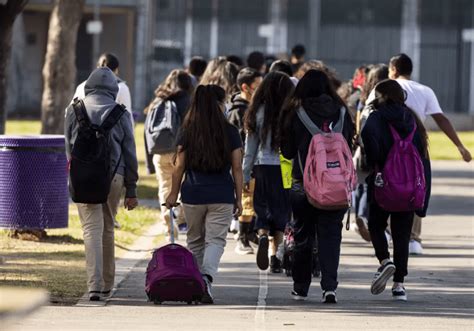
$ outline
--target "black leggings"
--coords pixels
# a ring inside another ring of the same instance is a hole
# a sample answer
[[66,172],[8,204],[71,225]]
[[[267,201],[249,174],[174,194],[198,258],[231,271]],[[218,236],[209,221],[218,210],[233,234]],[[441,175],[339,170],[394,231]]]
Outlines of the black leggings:
[[387,240],[385,234],[388,222],[388,218],[391,217],[390,225],[393,244],[393,250],[394,262],[396,269],[394,276],[393,281],[403,283],[405,277],[408,273],[407,269],[409,252],[409,245],[412,226],[413,222],[414,212],[389,212],[382,209],[376,202],[371,202],[369,210],[369,218],[368,222],[371,239],[377,259],[381,262],[385,259],[390,259]]
[[292,206],[295,225],[295,233],[294,238],[295,242],[294,259],[292,273],[294,284],[294,290],[302,294],[307,294],[312,280],[313,260],[313,247],[317,235],[317,241],[321,271],[321,288],[325,291],[332,291],[336,290],[338,283],[337,279],[340,253],[342,221],[346,210],[333,211],[329,211],[317,209],[308,203],[307,199],[300,183],[294,183],[290,193],[290,199]]

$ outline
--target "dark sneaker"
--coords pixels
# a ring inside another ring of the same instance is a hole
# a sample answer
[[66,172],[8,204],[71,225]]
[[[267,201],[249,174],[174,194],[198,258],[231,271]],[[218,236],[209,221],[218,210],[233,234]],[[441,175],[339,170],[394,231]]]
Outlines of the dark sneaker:
[[211,292],[212,288],[212,284],[208,276],[204,275],[203,274],[203,278],[205,285],[205,290],[201,300],[202,303],[207,304],[212,304],[214,303],[214,299]]
[[183,223],[178,225],[178,233],[181,234],[187,234],[187,232],[188,228],[186,223]]
[[385,265],[380,266],[374,276],[371,287],[371,293],[375,295],[382,293],[385,289],[387,281],[392,277],[395,272],[396,268],[394,264],[390,261],[383,264]]
[[300,293],[296,291],[293,290],[291,293],[292,298],[296,301],[305,301],[307,298],[307,294]]
[[101,294],[101,298],[104,299],[110,299],[112,294],[112,291],[110,290],[106,290],[108,291],[102,291]]
[[270,268],[272,273],[282,273],[282,268],[281,261],[274,255],[275,256],[271,256],[270,264]]
[[407,298],[406,291],[403,285],[399,284],[392,288],[392,297],[394,300],[401,301],[407,301]]
[[89,294],[89,300],[92,301],[100,301],[101,297],[101,292],[99,291],[90,291]]
[[259,243],[259,239],[256,233],[252,231],[251,233],[246,234],[246,240],[253,244],[258,245]]
[[246,242],[244,238],[240,237],[237,242],[237,244],[235,248],[235,252],[238,254],[243,255],[252,254],[254,253],[252,247],[247,243]]
[[259,239],[258,249],[257,254],[257,265],[260,270],[267,270],[269,266],[268,250],[269,246],[269,240],[267,236],[266,235],[262,235]]
[[336,291],[325,291],[323,292],[322,303],[333,304],[337,303]]
[[370,233],[368,229],[366,220],[365,219],[361,217],[357,217],[356,219],[357,229],[358,230],[356,230],[363,239],[368,242],[371,242],[371,238]]

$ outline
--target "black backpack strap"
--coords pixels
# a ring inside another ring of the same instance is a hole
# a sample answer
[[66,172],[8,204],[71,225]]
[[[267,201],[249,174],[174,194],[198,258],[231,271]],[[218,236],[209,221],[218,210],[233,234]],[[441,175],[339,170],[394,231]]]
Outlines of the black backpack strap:
[[100,127],[103,131],[107,132],[119,121],[122,116],[126,111],[125,105],[121,105],[117,104],[111,111],[103,122]]
[[83,101],[83,100],[75,98],[73,103],[72,106],[77,120],[80,127],[89,127],[91,123],[86,111]]

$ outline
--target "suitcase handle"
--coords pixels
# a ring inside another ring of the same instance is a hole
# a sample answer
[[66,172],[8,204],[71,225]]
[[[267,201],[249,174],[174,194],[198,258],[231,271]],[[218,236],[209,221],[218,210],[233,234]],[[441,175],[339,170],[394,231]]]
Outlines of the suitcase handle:
[[[169,209],[170,217],[170,240],[171,244],[174,244],[175,242],[174,223],[174,218],[173,207]],[[179,203],[176,203],[174,207],[179,206]],[[162,204],[162,206],[167,206],[164,204]]]

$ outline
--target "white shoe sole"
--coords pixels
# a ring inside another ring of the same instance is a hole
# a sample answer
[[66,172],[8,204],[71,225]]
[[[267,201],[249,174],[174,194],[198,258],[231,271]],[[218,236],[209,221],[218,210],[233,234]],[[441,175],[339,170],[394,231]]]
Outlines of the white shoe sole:
[[407,296],[405,295],[403,296],[392,296],[392,299],[395,301],[402,301],[406,302],[407,300]]
[[389,265],[384,270],[374,282],[372,283],[371,288],[371,292],[373,295],[377,295],[381,293],[385,290],[387,281],[394,275],[396,269],[394,265]]
[[304,297],[296,295],[291,295],[293,299],[293,300],[298,301],[306,301],[307,297]]
[[242,251],[236,248],[235,250],[234,250],[236,254],[243,255],[251,255],[255,253],[252,251]]

